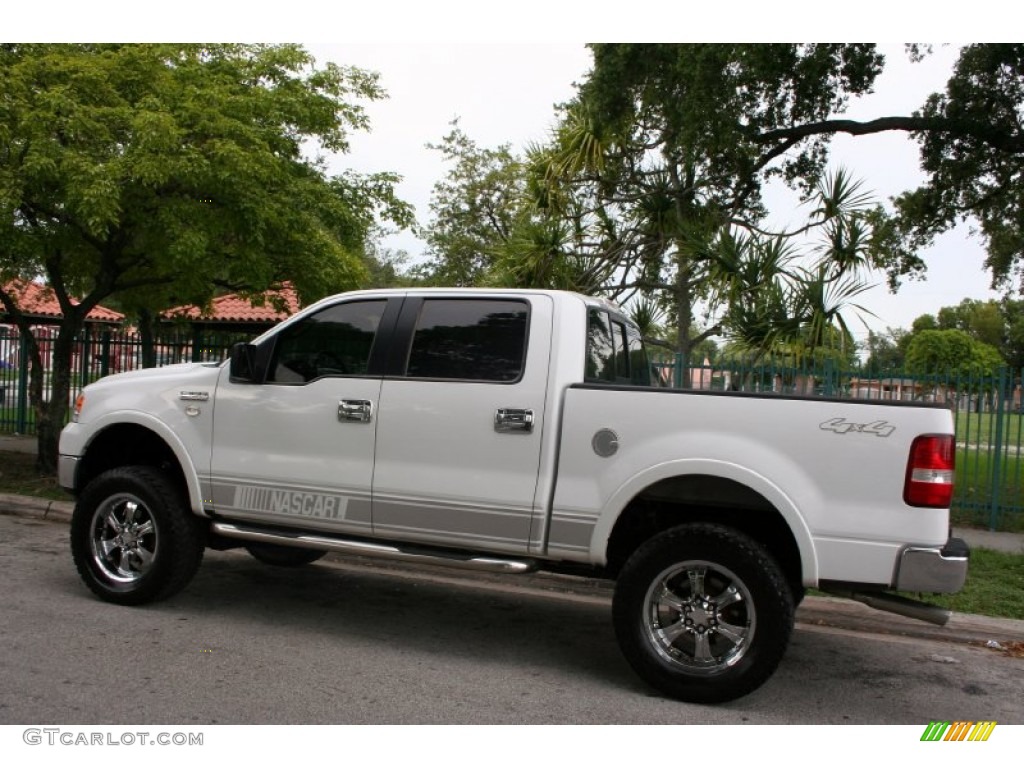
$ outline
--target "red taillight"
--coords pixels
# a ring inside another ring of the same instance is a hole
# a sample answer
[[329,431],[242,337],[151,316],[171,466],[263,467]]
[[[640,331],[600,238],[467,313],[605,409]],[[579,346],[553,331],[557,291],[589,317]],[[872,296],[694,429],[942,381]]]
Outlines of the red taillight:
[[948,508],[952,500],[955,457],[955,443],[953,435],[924,435],[916,438],[911,447],[904,488],[904,500],[906,504],[917,507]]

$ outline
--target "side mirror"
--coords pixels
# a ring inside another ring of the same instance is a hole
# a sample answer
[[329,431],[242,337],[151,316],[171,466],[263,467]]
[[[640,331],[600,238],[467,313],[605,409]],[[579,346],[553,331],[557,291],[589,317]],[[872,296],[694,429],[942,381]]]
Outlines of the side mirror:
[[258,383],[263,379],[258,374],[256,358],[256,345],[244,342],[239,342],[232,346],[230,357],[230,377],[232,381],[239,382]]

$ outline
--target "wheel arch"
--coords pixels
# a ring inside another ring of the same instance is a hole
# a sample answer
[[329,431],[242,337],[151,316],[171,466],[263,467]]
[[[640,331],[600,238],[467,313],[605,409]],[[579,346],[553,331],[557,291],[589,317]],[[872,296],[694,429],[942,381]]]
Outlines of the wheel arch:
[[200,514],[203,510],[202,495],[198,477],[188,452],[176,435],[159,421],[145,414],[133,414],[112,419],[105,424],[98,425],[84,447],[75,480],[77,494],[81,492],[93,479],[108,470],[121,466],[140,465],[157,467],[167,472],[171,480],[186,496],[193,511]]
[[636,547],[653,536],[674,526],[690,522],[720,523],[744,532],[765,545],[779,561],[793,585],[816,583],[818,576],[817,558],[810,530],[795,504],[785,492],[766,478],[744,467],[720,461],[686,460],[653,467],[624,483],[610,499],[596,525],[591,540],[591,557],[604,563],[615,574]]

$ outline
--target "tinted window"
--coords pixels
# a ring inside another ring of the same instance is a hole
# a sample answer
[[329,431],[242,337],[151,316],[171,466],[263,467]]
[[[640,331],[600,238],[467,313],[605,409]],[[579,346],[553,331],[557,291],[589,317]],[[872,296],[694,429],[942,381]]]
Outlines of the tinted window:
[[278,335],[267,381],[279,383],[303,383],[325,376],[365,376],[376,333],[386,304],[383,300],[340,304],[329,307],[288,327]]
[[591,309],[588,314],[588,337],[585,379],[589,381],[614,381],[615,374],[614,344],[611,324],[606,312]]
[[627,329],[629,355],[630,375],[631,383],[640,386],[650,386],[652,382],[651,367],[640,332],[635,326],[629,325]]
[[406,371],[408,377],[504,382],[516,381],[521,377],[524,364],[527,334],[528,304],[520,301],[461,299],[427,299],[423,304],[416,325]]
[[648,386],[651,382],[649,365],[641,336],[635,327],[613,319],[603,310],[591,309],[588,314],[588,331],[585,381],[610,382]]

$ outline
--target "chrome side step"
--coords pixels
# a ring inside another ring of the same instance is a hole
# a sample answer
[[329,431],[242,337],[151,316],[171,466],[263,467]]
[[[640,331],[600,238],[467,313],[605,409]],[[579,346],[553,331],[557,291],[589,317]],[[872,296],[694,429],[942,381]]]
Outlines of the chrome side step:
[[211,531],[223,537],[240,540],[337,552],[345,554],[450,567],[468,570],[510,574],[522,574],[537,570],[537,562],[529,559],[516,560],[476,556],[469,553],[411,548],[403,549],[397,546],[313,534],[272,531],[230,523],[214,522],[211,526]]

